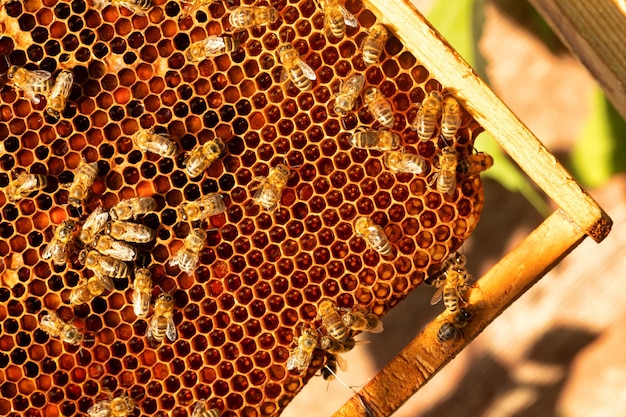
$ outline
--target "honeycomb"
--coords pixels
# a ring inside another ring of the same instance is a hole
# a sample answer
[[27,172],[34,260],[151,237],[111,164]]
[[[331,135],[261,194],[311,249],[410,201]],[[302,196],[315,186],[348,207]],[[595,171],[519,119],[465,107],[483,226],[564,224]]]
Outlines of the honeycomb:
[[[215,2],[185,17],[185,3],[156,1],[144,17],[112,4],[99,11],[86,1],[28,0],[6,2],[0,12],[0,53],[7,58],[0,66],[4,74],[12,64],[57,73],[63,68],[73,71],[74,81],[66,108],[58,121],[45,114],[46,100],[34,105],[8,83],[0,92],[0,138],[3,150],[0,160],[0,247],[2,287],[0,291],[0,415],[49,416],[85,415],[95,402],[125,393],[138,403],[133,415],[188,417],[195,402],[204,401],[227,416],[277,416],[326,360],[326,354],[317,348],[308,371],[300,375],[285,366],[303,323],[318,323],[317,303],[330,297],[341,308],[361,307],[380,316],[399,302],[469,236],[477,224],[483,204],[481,178],[460,176],[452,196],[437,191],[434,182],[436,156],[446,144],[441,139],[421,142],[410,126],[419,104],[431,90],[454,91],[452,86],[442,86],[391,33],[380,63],[365,67],[359,47],[377,17],[359,0],[344,5],[360,22],[341,39],[325,35],[323,15],[312,0],[275,1],[280,18],[272,24],[236,32],[243,46],[233,52],[192,64],[184,58],[189,45],[210,35],[232,33],[228,9],[239,4]],[[150,268],[154,279],[153,302],[161,291],[173,294],[177,340],[152,347],[146,343],[147,320],[135,317],[130,300],[131,278],[114,279],[115,288],[86,304],[70,307],[67,296],[88,273],[73,252],[67,265],[58,266],[40,257],[56,226],[68,218],[80,222],[99,205],[107,209],[132,196],[153,196],[158,210],[137,221],[156,229],[156,241],[142,246],[143,257],[136,264]],[[334,113],[332,102],[342,80],[354,72],[364,73],[367,86],[377,87],[393,105],[395,119],[391,130],[401,135],[404,148],[427,159],[432,167],[423,175],[390,172],[383,164],[383,153],[351,147],[349,137],[359,126],[381,127],[360,101],[356,111],[342,118]],[[178,218],[178,204],[212,193],[223,193],[227,209],[202,224],[208,238],[193,275],[167,264],[194,226]],[[276,50],[283,41],[291,42],[318,76],[309,92],[282,81]],[[256,182],[280,162],[292,169],[276,210],[268,211],[253,202]],[[218,137],[226,144],[226,153],[197,178],[189,178],[184,171],[185,152]],[[80,210],[68,206],[67,187],[81,161],[98,162],[99,174]],[[169,133],[179,146],[179,154],[171,159],[135,149],[130,138],[138,129]],[[82,344],[74,346],[50,336],[39,328],[39,318],[46,310],[77,326],[86,335]],[[393,256],[383,257],[353,232],[353,221],[365,215],[383,228],[393,247]],[[46,188],[12,204],[5,193],[13,172],[25,171],[46,176]],[[473,152],[473,142],[482,129],[465,109],[455,146],[461,160]]]

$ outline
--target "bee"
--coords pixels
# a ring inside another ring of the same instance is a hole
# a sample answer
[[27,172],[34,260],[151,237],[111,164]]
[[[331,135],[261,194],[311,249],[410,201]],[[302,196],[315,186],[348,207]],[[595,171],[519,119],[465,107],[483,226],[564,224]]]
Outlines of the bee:
[[428,141],[433,135],[437,127],[439,114],[441,110],[443,97],[439,91],[433,90],[429,94],[418,107],[418,111],[415,119],[411,127],[414,130],[418,132],[418,138],[422,141]]
[[436,188],[439,192],[451,195],[453,194],[457,184],[456,177],[456,171],[458,162],[457,159],[457,152],[453,147],[448,146],[442,149],[441,153],[438,157],[439,166],[439,170],[436,174]]
[[344,81],[342,83],[340,87],[340,92],[335,95],[334,100],[334,111],[341,116],[346,116],[348,112],[352,111],[354,108],[357,100],[363,88],[365,81],[365,77],[361,74],[352,74]]
[[351,330],[356,331],[366,331],[372,333],[381,333],[384,329],[383,323],[379,320],[378,316],[372,313],[366,313],[356,311],[343,314],[341,318],[344,325]]
[[81,202],[87,197],[90,188],[93,184],[98,174],[98,166],[96,162],[84,163],[79,166],[75,174],[74,179],[69,187],[68,196],[69,194],[68,200],[71,205],[75,207],[80,206]]
[[384,256],[392,255],[391,243],[382,228],[374,223],[370,218],[362,216],[355,219],[354,226],[356,235],[363,238],[372,248]]
[[358,20],[343,6],[338,4],[338,0],[315,0],[317,5],[322,11],[324,15],[324,30],[327,36],[332,35],[337,38],[342,38],[345,34],[347,27],[345,26],[358,27]]
[[318,337],[314,329],[308,328],[304,328],[302,334],[302,335],[298,337],[296,347],[291,351],[285,367],[289,370],[297,369],[301,373],[307,369],[311,361],[313,352],[318,343]]
[[99,233],[103,231],[107,222],[109,218],[109,213],[105,211],[100,205],[95,210],[90,213],[86,220],[81,228],[79,235],[79,239],[86,245],[92,244]]
[[97,251],[104,255],[109,256],[115,259],[123,261],[133,261],[137,259],[138,253],[137,248],[126,242],[116,240],[107,235],[99,235],[96,239],[94,247]]
[[97,8],[102,9],[110,4],[116,6],[123,7],[135,14],[140,16],[144,16],[147,11],[153,6],[151,0],[95,0],[94,3]]
[[274,7],[268,6],[239,6],[230,9],[229,23],[235,28],[244,29],[257,27],[267,25],[275,22],[278,18],[278,12]]
[[469,309],[465,307],[462,307],[439,328],[437,335],[437,340],[441,343],[443,343],[457,338],[462,331],[462,330],[472,319],[473,315]]
[[62,70],[57,76],[50,92],[47,98],[47,104],[46,113],[52,117],[58,119],[61,113],[65,109],[68,96],[69,96],[74,80],[74,76],[72,72],[67,70]]
[[44,331],[54,337],[59,337],[61,340],[70,344],[77,345],[81,343],[84,337],[83,335],[75,325],[63,322],[56,314],[51,314],[49,312],[40,319],[40,326]]
[[337,310],[336,304],[331,299],[324,299],[318,303],[318,314],[327,333],[334,339],[340,342],[346,341],[350,334],[350,330],[345,325],[340,315]]
[[110,217],[114,220],[127,220],[132,218],[135,219],[139,216],[156,210],[156,201],[151,197],[133,197],[121,201],[109,210]]
[[194,228],[190,234],[185,239],[183,243],[183,247],[177,252],[174,258],[169,261],[170,266],[178,265],[181,270],[190,274],[195,269],[199,261],[200,253],[201,249],[204,247],[206,238],[206,232],[199,228]]
[[32,174],[24,172],[20,172],[15,179],[11,181],[7,188],[6,193],[7,197],[10,202],[15,202],[29,195],[34,192],[42,189],[47,186],[47,180],[46,176],[38,174]]
[[322,336],[319,343],[319,347],[325,351],[334,355],[345,353],[353,349],[355,345],[364,342],[362,341],[356,342],[354,338],[350,337],[345,340],[341,341],[329,336]]
[[353,147],[382,151],[397,150],[401,145],[401,140],[399,135],[391,131],[370,129],[365,127],[361,127],[349,137],[349,142]]
[[217,0],[191,0],[187,1],[183,0],[181,1],[186,4],[186,9],[184,13],[180,16],[179,20],[191,15],[191,14],[195,12],[202,7],[208,8],[212,4]]
[[478,152],[470,155],[466,158],[460,161],[457,166],[457,172],[461,174],[469,177],[473,176],[478,175],[482,172],[490,168],[493,164],[493,160],[492,156],[486,153],[482,152]]
[[182,220],[191,222],[199,220],[204,220],[211,216],[221,213],[227,209],[223,201],[223,197],[221,194],[213,193],[202,197],[198,200],[187,202],[182,202],[177,209],[178,213]]
[[430,275],[426,278],[424,282],[428,285],[439,287],[444,283],[447,278],[448,272],[455,266],[459,266],[464,267],[466,264],[466,260],[465,256],[458,252],[454,252],[446,258],[439,269],[434,273]]
[[447,311],[452,314],[456,313],[466,302],[464,298],[465,293],[472,287],[471,282],[473,278],[466,269],[465,267],[459,264],[450,266],[447,272],[446,279],[438,288],[438,289],[431,299],[431,305],[438,303],[442,298]]
[[52,258],[53,263],[56,265],[63,265],[67,263],[68,255],[67,246],[72,237],[72,233],[75,227],[75,223],[71,220],[64,220],[61,224],[56,227],[53,238],[43,249],[42,258],[46,260]]
[[133,290],[132,297],[133,309],[137,317],[144,318],[148,315],[153,284],[152,282],[150,270],[146,268],[140,268],[135,270],[135,278],[132,285]]
[[427,170],[429,165],[426,159],[416,154],[405,153],[402,149],[402,151],[389,151],[384,153],[383,158],[383,162],[388,169],[395,173],[403,173],[422,174]]
[[13,65],[9,69],[7,73],[7,78],[18,90],[22,90],[26,98],[35,104],[39,104],[41,100],[37,95],[47,96],[52,86],[51,73],[43,70],[30,70]]
[[205,144],[196,146],[190,153],[184,162],[186,172],[190,177],[194,178],[200,175],[216,160],[220,157],[225,150],[225,145],[221,139],[215,139],[205,143]]
[[270,169],[268,176],[259,178],[260,183],[258,191],[254,195],[253,200],[267,210],[272,211],[278,206],[280,197],[283,189],[287,182],[290,174],[289,168],[284,164],[279,164],[275,167]]
[[125,417],[131,415],[135,406],[134,400],[125,395],[109,400],[103,400],[95,404],[87,410],[88,416],[91,417]]
[[163,293],[158,296],[158,297],[155,303],[153,316],[150,321],[146,335],[150,344],[153,346],[160,344],[166,336],[171,342],[175,341],[177,337],[177,333],[173,317],[174,300],[171,294]]
[[201,402],[197,402],[194,407],[191,417],[220,417],[221,413],[220,409],[214,408],[207,410],[205,404]]
[[123,278],[129,276],[129,267],[125,262],[102,254],[94,250],[86,251],[88,250],[83,250],[79,257],[79,261],[84,265],[95,273],[105,275],[114,278]]
[[376,87],[370,87],[364,91],[364,100],[369,110],[376,120],[382,125],[388,128],[393,127],[395,121],[391,104]]
[[176,143],[170,139],[170,135],[162,133],[157,134],[152,130],[141,129],[134,133],[131,139],[134,145],[138,147],[143,152],[149,152],[154,153],[163,157],[172,157],[178,153],[178,147]]
[[105,291],[112,291],[114,288],[111,278],[105,275],[96,273],[95,275],[86,280],[84,280],[76,287],[71,290],[69,297],[70,304],[74,306],[84,304],[89,302],[93,299],[101,294]]
[[230,53],[237,50],[239,48],[240,44],[239,40],[227,35],[209,35],[206,39],[192,43],[186,52],[187,59],[191,62],[199,62],[208,57],[215,57],[226,53]]
[[461,124],[461,112],[459,102],[453,97],[449,95],[443,99],[442,106],[441,133],[442,136],[448,143],[453,141]]
[[377,23],[370,28],[367,36],[364,40],[362,46],[363,62],[368,66],[378,62],[383,51],[384,46],[388,39],[389,35],[388,31],[383,24]]
[[289,78],[296,87],[303,91],[307,91],[311,89],[313,85],[312,81],[317,78],[314,71],[300,56],[296,49],[290,43],[282,43],[278,49],[278,58],[284,68],[281,77],[281,82]]
[[140,224],[125,221],[116,220],[107,222],[104,230],[105,234],[110,236],[115,239],[133,243],[147,243],[155,239],[155,231],[150,227]]
[[324,380],[329,382],[335,379],[338,368],[345,372],[348,368],[347,361],[340,356],[333,354],[329,354],[325,365],[320,371],[322,376]]

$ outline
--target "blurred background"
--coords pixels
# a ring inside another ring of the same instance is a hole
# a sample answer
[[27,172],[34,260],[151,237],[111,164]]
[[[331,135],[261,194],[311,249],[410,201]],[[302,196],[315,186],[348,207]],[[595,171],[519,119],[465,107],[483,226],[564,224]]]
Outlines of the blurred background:
[[[401,408],[394,416],[575,417],[626,415],[626,305],[626,258],[623,254],[626,241],[626,124],[606,99],[594,79],[560,41],[530,4],[523,0],[412,0],[415,5],[476,70],[499,96],[590,193],[614,221],[613,232],[600,244],[586,240],[498,318],[472,343]],[[556,207],[535,188],[484,132],[476,142],[476,149],[494,154],[496,164],[483,178],[485,189],[485,207],[477,229],[461,250],[466,255],[470,272],[478,278],[539,224]],[[421,286],[384,317],[385,331],[381,336],[359,335],[370,342],[343,356],[349,361],[349,371],[338,375],[356,389],[366,382],[420,332],[423,327],[443,310],[443,305],[430,306],[433,287]],[[329,416],[354,394],[336,381],[329,384],[320,377],[314,377],[286,410],[283,417]]]

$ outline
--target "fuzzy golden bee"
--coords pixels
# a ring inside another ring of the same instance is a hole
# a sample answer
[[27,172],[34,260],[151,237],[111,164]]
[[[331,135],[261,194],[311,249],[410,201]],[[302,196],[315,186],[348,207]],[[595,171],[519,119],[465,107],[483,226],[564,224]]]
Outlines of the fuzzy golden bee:
[[458,159],[456,150],[451,146],[444,147],[438,157],[439,170],[436,174],[436,189],[440,192],[449,195],[453,194],[457,184],[456,178]]
[[39,104],[41,100],[39,96],[48,96],[52,86],[51,73],[44,70],[30,70],[13,65],[9,69],[7,72],[7,80],[17,89],[23,91],[26,98],[35,104]]
[[383,332],[384,328],[382,321],[378,317],[378,316],[372,313],[367,313],[359,311],[346,312],[341,317],[344,325],[352,331],[364,331],[372,333],[379,333]]
[[132,286],[133,292],[131,298],[134,312],[138,317],[143,318],[147,317],[149,310],[152,291],[153,286],[152,277],[150,270],[146,268],[140,268],[135,270],[135,277]]
[[334,96],[334,111],[341,116],[345,116],[355,108],[357,100],[365,84],[365,77],[361,74],[353,73],[344,81],[343,81],[340,87],[340,92]]
[[95,250],[83,250],[79,256],[79,261],[84,265],[95,273],[108,276],[114,278],[126,278],[129,274],[129,266],[123,261],[101,254]]
[[395,122],[395,120],[391,103],[384,97],[381,91],[374,87],[369,87],[363,93],[365,104],[372,115],[383,127],[392,128]]
[[134,243],[147,243],[153,241],[155,238],[155,231],[150,227],[140,224],[125,221],[115,220],[107,222],[107,223],[104,229],[105,234],[110,236],[114,239]]
[[110,217],[114,220],[122,220],[135,219],[140,216],[156,210],[156,201],[151,197],[133,197],[121,201],[109,210]]
[[413,130],[417,131],[418,137],[421,141],[427,141],[431,139],[435,132],[438,126],[438,121],[441,110],[443,97],[439,91],[433,90],[424,99],[418,107],[418,111],[415,119],[411,127]]
[[199,62],[210,57],[215,57],[226,53],[230,53],[237,50],[240,45],[239,40],[234,38],[231,36],[223,34],[224,35],[210,35],[205,39],[192,43],[187,50],[185,54],[189,62]]
[[483,172],[490,168],[493,164],[493,157],[487,153],[481,152],[477,152],[479,153],[472,154],[468,156],[459,162],[457,166],[457,172],[463,175],[470,177],[478,175]]
[[437,340],[442,343],[455,339],[462,333],[462,329],[467,326],[472,319],[473,315],[469,309],[465,307],[462,307],[455,313],[450,316],[442,325],[439,329],[437,335]]
[[135,14],[140,16],[144,16],[152,7],[152,3],[151,0],[94,0],[95,7],[99,9],[103,9],[110,4],[111,5],[125,8]]
[[314,329],[308,328],[304,328],[301,335],[298,338],[296,347],[291,351],[285,367],[289,370],[295,369],[300,373],[304,372],[308,367],[311,361],[313,352],[317,346],[318,340],[318,336]]
[[403,151],[386,151],[383,156],[383,163],[388,169],[395,173],[410,173],[419,175],[424,173],[429,169],[429,164],[427,160],[419,155],[415,154],[407,153]]
[[55,228],[53,239],[43,248],[42,257],[45,260],[52,258],[53,263],[56,265],[66,265],[68,258],[68,251],[67,247],[72,237],[72,233],[74,230],[76,225],[73,221],[68,219],[63,221],[63,222]]
[[154,133],[153,129],[148,130],[144,129],[140,129],[132,135],[131,139],[134,145],[143,152],[150,152],[165,157],[174,157],[178,152],[178,145],[170,139],[170,135],[162,133]]
[[172,342],[176,340],[177,336],[177,332],[173,318],[174,300],[172,294],[163,293],[158,296],[154,306],[154,312],[149,324],[146,335],[150,345],[153,346],[158,346],[164,339],[166,336]]
[[190,152],[184,163],[187,174],[192,178],[202,175],[205,170],[224,153],[226,147],[224,143],[221,139],[214,139],[196,147]]
[[100,274],[95,274],[95,275],[79,283],[76,287],[72,289],[69,295],[69,301],[71,306],[79,305],[87,303],[103,293],[105,291],[112,291],[114,288],[113,283],[110,277]]
[[47,104],[46,113],[57,120],[65,108],[74,80],[74,76],[72,72],[68,70],[62,70],[57,76],[49,94],[47,98]]
[[349,137],[349,142],[353,147],[381,151],[387,151],[399,149],[401,146],[401,140],[399,135],[394,132],[383,130],[379,130],[360,127]]
[[72,183],[70,184],[68,192],[68,202],[75,207],[79,207],[83,201],[87,198],[90,188],[93,184],[98,174],[98,165],[95,161],[91,163],[82,163],[77,169]]
[[329,299],[322,299],[318,305],[318,315],[327,333],[334,339],[340,342],[345,341],[350,335],[350,331],[343,321],[338,311],[335,302]]
[[191,222],[201,220],[205,220],[214,215],[224,212],[227,209],[223,200],[223,195],[217,193],[213,193],[202,197],[200,199],[193,201],[185,201],[180,204],[177,209],[179,215],[182,220]]
[[291,43],[282,43],[278,48],[277,52],[279,60],[283,66],[283,71],[281,74],[281,82],[282,82],[288,79],[299,89],[303,91],[307,91],[313,88],[313,82],[317,77],[313,69],[307,64],[306,64],[297,51]]
[[84,337],[83,335],[75,325],[63,322],[56,314],[47,312],[47,314],[41,317],[40,322],[41,329],[53,337],[58,337],[63,341],[70,344],[77,345],[81,343]]
[[347,26],[354,27],[358,27],[358,20],[342,5],[340,5],[338,0],[316,0],[316,3],[319,9],[321,9],[324,15],[324,31],[327,36],[331,35],[337,38],[343,38],[346,32]]
[[125,395],[123,396],[107,400],[102,400],[95,404],[87,410],[88,417],[126,417],[132,415],[135,404],[134,400]]
[[47,180],[46,176],[38,174],[31,174],[26,172],[22,172],[17,175],[17,177],[9,183],[6,191],[7,199],[11,202],[15,202],[21,199],[29,196],[33,192],[41,190],[47,186]]
[[462,121],[461,116],[461,110],[458,101],[452,96],[448,95],[443,99],[442,106],[441,131],[441,135],[448,144],[451,144],[456,138],[457,133]]
[[220,417],[221,412],[218,408],[207,409],[203,402],[197,402],[194,406],[191,417]]
[[254,202],[260,204],[265,210],[272,211],[278,206],[282,191],[288,181],[290,174],[289,168],[284,164],[279,164],[275,167],[271,168],[267,177],[259,177],[260,184],[253,198]]
[[268,25],[275,22],[278,18],[278,12],[274,7],[268,6],[249,6],[245,5],[232,8],[230,10],[229,22],[233,28],[242,29],[251,28]]
[[452,268],[456,266],[465,267],[466,263],[466,259],[465,256],[458,252],[454,252],[447,257],[441,265],[438,270],[428,276],[424,281],[425,284],[433,286],[440,287],[446,281],[448,273]]
[[388,30],[386,28],[383,24],[378,23],[375,24],[369,29],[367,37],[363,40],[362,49],[363,60],[367,67],[378,62],[382,53],[389,36]]
[[81,228],[79,234],[79,239],[86,245],[92,244],[95,240],[98,234],[103,231],[109,218],[109,213],[99,206],[90,213]]
[[178,265],[181,270],[188,273],[192,273],[199,261],[200,253],[205,244],[206,238],[206,232],[199,228],[194,228],[191,232],[185,239],[183,243],[183,247],[177,252],[174,258],[169,261],[170,266],[174,266]]
[[472,286],[471,282],[473,278],[469,273],[465,267],[459,264],[452,265],[447,272],[446,279],[433,296],[430,303],[433,305],[437,303],[442,299],[446,309],[449,313],[454,314],[464,305],[466,304],[465,295]]
[[375,250],[383,256],[388,256],[393,254],[391,243],[382,228],[376,224],[368,217],[360,216],[355,219],[354,226],[355,234],[363,239]]
[[97,251],[104,255],[109,256],[115,259],[123,261],[133,261],[137,259],[138,251],[136,247],[127,242],[116,240],[107,235],[98,235],[93,246]]
[[201,8],[209,9],[207,8],[217,1],[216,0],[182,0],[181,2],[185,4],[184,11],[182,15],[180,16],[179,20],[191,15]]

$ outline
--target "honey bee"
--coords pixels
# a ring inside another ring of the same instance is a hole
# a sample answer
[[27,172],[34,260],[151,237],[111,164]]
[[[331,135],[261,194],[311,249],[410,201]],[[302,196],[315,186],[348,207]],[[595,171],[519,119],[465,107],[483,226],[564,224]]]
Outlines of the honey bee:
[[455,339],[461,334],[462,330],[472,319],[473,315],[469,309],[465,307],[462,307],[445,322],[440,328],[437,334],[437,340],[442,343]]
[[114,288],[113,283],[110,277],[100,274],[95,274],[95,275],[86,280],[84,280],[76,287],[71,290],[69,297],[70,304],[74,306],[87,303],[104,292],[105,291],[112,291]]
[[158,296],[154,308],[154,313],[150,321],[146,335],[150,344],[153,346],[160,344],[166,336],[171,342],[175,341],[177,337],[177,333],[173,317],[174,300],[171,294],[163,293]]
[[327,36],[332,35],[337,38],[342,38],[345,34],[346,30],[346,26],[354,27],[358,27],[358,20],[343,6],[338,4],[338,0],[315,0],[317,5],[322,11],[324,15],[324,30]]
[[114,220],[127,220],[132,218],[135,219],[139,216],[156,210],[156,201],[151,197],[133,197],[121,201],[109,210],[110,217]]
[[87,251],[83,250],[79,257],[80,262],[95,273],[105,275],[114,278],[123,278],[129,276],[129,269],[127,264],[123,261],[101,254],[94,250]]
[[334,355],[348,352],[354,348],[356,344],[362,343],[364,341],[356,342],[354,338],[350,337],[345,340],[341,341],[329,336],[321,336],[319,343],[319,347],[325,351]]
[[84,163],[79,166],[75,174],[74,179],[69,187],[68,196],[69,194],[68,200],[71,205],[75,207],[80,206],[81,202],[87,197],[90,188],[93,184],[98,174],[98,166],[96,162]]
[[150,270],[146,268],[140,268],[135,270],[135,278],[132,285],[133,290],[132,297],[133,309],[137,317],[144,318],[148,315],[153,284],[152,282]]
[[414,130],[418,132],[418,138],[422,141],[428,141],[433,135],[437,127],[439,114],[441,110],[443,97],[439,91],[433,90],[429,94],[418,107],[418,111],[415,119],[411,127]]
[[290,173],[289,168],[284,164],[279,164],[275,167],[270,169],[268,176],[259,178],[260,183],[258,191],[254,195],[253,200],[267,210],[272,211],[278,206],[282,190],[288,180]]
[[268,6],[239,6],[230,9],[229,23],[235,28],[244,29],[257,27],[267,25],[275,22],[278,18],[278,12],[274,7]]
[[144,16],[147,11],[153,6],[151,0],[94,0],[94,3],[97,8],[102,9],[110,4],[116,6],[123,7],[135,14],[140,16]]
[[380,124],[388,128],[393,127],[395,121],[391,104],[376,87],[370,87],[364,91],[364,99],[369,111]]
[[356,331],[366,331],[372,333],[381,333],[384,329],[383,323],[379,320],[378,316],[372,313],[365,313],[357,311],[344,313],[341,317],[344,325],[351,330]]
[[179,19],[180,20],[192,14],[202,7],[208,8],[212,4],[217,0],[191,0],[187,1],[183,0],[181,1],[187,5],[184,12]]
[[190,274],[195,269],[199,261],[200,253],[201,250],[205,244],[206,236],[207,236],[205,231],[199,228],[194,228],[190,234],[185,239],[183,243],[183,247],[177,252],[174,258],[169,261],[170,266],[178,265],[181,270]]
[[290,43],[282,43],[278,49],[278,58],[284,68],[281,77],[281,82],[289,78],[296,87],[303,91],[307,91],[311,89],[313,85],[312,81],[317,78],[314,71],[300,56],[296,49]]
[[107,235],[98,235],[95,242],[94,248],[103,255],[109,256],[115,259],[123,261],[132,261],[137,259],[138,253],[137,248],[126,242],[116,240]]
[[362,91],[365,81],[365,77],[361,74],[352,74],[340,85],[340,92],[335,95],[334,99],[334,111],[341,116],[346,116],[348,112],[352,111],[355,107],[356,101]]
[[47,312],[40,320],[40,326],[44,331],[54,337],[59,337],[61,340],[70,344],[77,345],[81,343],[84,337],[83,335],[75,325],[63,322],[57,315]]
[[449,95],[443,99],[442,108],[441,131],[442,137],[449,143],[454,141],[457,132],[461,124],[461,112],[459,102],[453,97]]
[[380,226],[376,225],[370,218],[362,216],[355,219],[354,226],[356,235],[363,238],[372,248],[384,256],[392,255],[391,243]]
[[201,402],[197,402],[194,407],[191,417],[220,417],[221,413],[220,409],[215,408],[209,409],[207,411],[205,404]]
[[51,73],[43,70],[30,70],[13,65],[9,69],[7,73],[7,78],[18,90],[22,90],[26,98],[35,104],[39,104],[41,100],[37,95],[47,96],[52,86]]
[[50,92],[47,98],[47,104],[46,113],[52,117],[58,119],[61,113],[65,109],[68,96],[69,96],[74,80],[74,76],[72,72],[68,70],[62,70],[57,76]]
[[426,159],[416,154],[405,153],[402,149],[402,151],[389,151],[384,153],[383,158],[383,162],[387,168],[396,173],[403,173],[422,174],[427,170],[429,165]]
[[147,243],[155,239],[155,231],[150,227],[140,224],[124,221],[116,220],[107,222],[104,230],[105,234],[110,236],[115,239],[133,243]]
[[228,35],[209,35],[206,39],[192,43],[186,52],[187,59],[191,62],[199,62],[208,57],[215,57],[226,53],[230,53],[237,50],[240,44],[238,39],[236,39]]
[[135,132],[131,138],[133,144],[143,152],[149,152],[154,153],[163,157],[172,157],[178,153],[178,147],[176,143],[170,139],[170,135],[162,133],[157,134],[152,130],[141,129]]
[[67,246],[72,237],[72,233],[75,227],[75,223],[71,220],[64,220],[61,224],[56,227],[53,238],[43,249],[42,258],[46,260],[52,258],[53,263],[56,265],[63,265],[67,263],[68,255]]
[[384,46],[388,39],[389,34],[386,28],[383,24],[377,23],[370,28],[367,36],[364,40],[362,46],[363,62],[368,66],[378,62],[383,51]]
[[386,151],[398,149],[401,145],[401,140],[399,135],[391,131],[370,129],[365,127],[361,127],[349,137],[349,141],[351,145],[355,147],[380,151]]
[[447,275],[453,266],[459,266],[464,267],[466,264],[466,260],[465,256],[458,252],[454,252],[447,257],[444,261],[439,269],[434,273],[428,276],[424,281],[425,284],[433,286],[440,287],[444,283],[447,278]]
[[464,266],[457,263],[450,266],[446,272],[446,277],[445,281],[441,283],[431,300],[431,305],[438,303],[442,298],[447,311],[452,314],[456,313],[466,302],[464,298],[465,294],[472,286],[471,281],[474,279]]
[[90,213],[86,220],[81,228],[79,235],[79,239],[86,245],[92,244],[99,233],[103,231],[107,222],[109,218],[109,213],[105,211],[100,205],[95,210]]
[[436,174],[436,187],[439,192],[451,195],[453,194],[457,184],[456,178],[457,160],[457,152],[453,147],[449,146],[443,148],[441,153],[438,157],[439,165],[439,170]]
[[298,372],[302,373],[307,369],[311,361],[313,352],[318,343],[318,337],[314,329],[308,328],[304,328],[302,334],[298,338],[296,347],[291,351],[285,367],[289,370],[297,369]]
[[205,143],[205,144],[196,146],[190,153],[184,162],[186,171],[189,176],[193,178],[197,177],[203,173],[212,163],[220,157],[225,150],[225,145],[221,139],[215,139]]
[[345,325],[340,315],[337,310],[336,304],[331,299],[324,299],[318,303],[318,314],[322,322],[322,324],[330,336],[340,342],[344,341],[349,337],[350,333],[349,329]]
[[482,152],[478,152],[470,155],[466,158],[460,161],[457,166],[457,172],[461,174],[469,177],[473,176],[478,175],[483,172],[490,168],[493,164],[493,160],[492,156],[486,153]]
[[202,197],[197,200],[189,202],[182,202],[177,209],[178,213],[182,220],[191,222],[199,220],[204,220],[211,216],[221,213],[227,209],[223,201],[223,197],[221,194],[213,193]]
[[21,172],[15,179],[11,181],[6,190],[7,199],[11,202],[15,202],[29,195],[34,192],[42,189],[47,186],[47,179],[44,175]]
[[91,417],[125,417],[131,415],[135,406],[135,401],[126,395],[108,400],[103,400],[95,404],[87,410],[88,416]]

